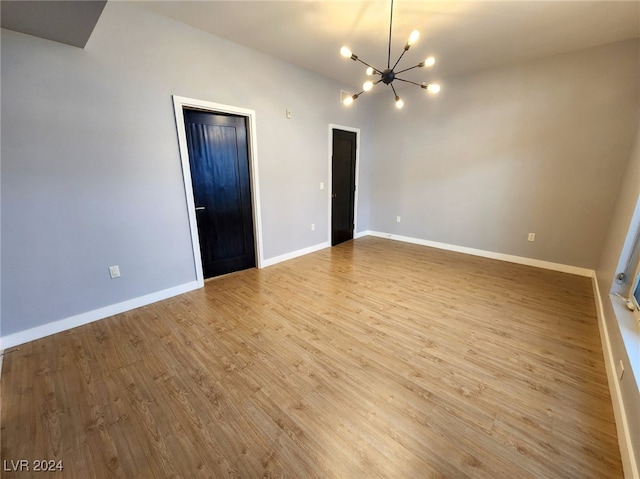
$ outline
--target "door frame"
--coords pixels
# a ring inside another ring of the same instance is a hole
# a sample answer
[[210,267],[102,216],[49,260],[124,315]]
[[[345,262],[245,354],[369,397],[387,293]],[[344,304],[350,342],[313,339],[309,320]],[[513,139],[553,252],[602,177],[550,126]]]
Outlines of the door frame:
[[207,101],[172,95],[177,132],[180,156],[192,244],[192,249],[198,287],[204,287],[204,276],[201,257],[199,236],[197,224],[186,132],[183,108],[190,108],[213,113],[230,114],[247,118],[247,140],[250,174],[250,183],[252,199],[254,239],[254,245],[256,253],[256,268],[262,268],[263,260],[262,228],[261,223],[257,148],[256,133],[256,115],[254,110]]
[[328,127],[328,180],[327,184],[328,214],[328,244],[331,245],[332,239],[332,178],[333,174],[332,169],[333,143],[333,130],[336,129],[356,133],[355,174],[354,217],[354,226],[353,237],[356,238],[357,226],[358,197],[359,195],[359,175],[360,153],[360,128],[346,126],[330,123]]

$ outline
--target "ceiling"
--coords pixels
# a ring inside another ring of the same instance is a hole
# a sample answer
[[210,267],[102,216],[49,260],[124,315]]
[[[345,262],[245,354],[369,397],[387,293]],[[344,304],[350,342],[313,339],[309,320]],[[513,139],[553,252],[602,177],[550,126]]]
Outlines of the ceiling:
[[[554,54],[640,37],[640,1],[435,1],[395,0],[393,18],[392,64],[400,54],[410,32],[417,28],[422,36],[400,62],[399,68],[411,66],[434,54],[437,64],[429,70],[418,69],[408,73],[406,78],[417,81],[445,81],[448,77]],[[340,81],[357,89],[366,78],[362,66],[339,56],[339,47],[346,45],[363,60],[381,69],[386,67],[389,24],[390,0],[357,0],[215,1],[133,1],[138,6]],[[54,30],[63,36],[75,31],[83,32],[75,45],[83,46],[91,32],[104,5],[103,1],[4,1],[2,5],[2,27],[67,43],[64,39],[57,39]],[[13,24],[8,26],[9,8]]]
[[[395,0],[393,18],[392,64],[397,59],[411,31],[417,28],[422,35],[402,60],[400,67],[413,66],[433,54],[438,62],[429,72],[419,69],[407,74],[407,78],[418,81],[444,80],[448,77],[548,55],[572,51],[640,36],[640,1],[435,1]],[[387,67],[390,0],[304,1],[264,1],[141,1],[136,3],[142,7],[340,81],[358,88],[365,78],[363,66],[339,56],[339,47],[346,45],[363,60],[379,68]]]

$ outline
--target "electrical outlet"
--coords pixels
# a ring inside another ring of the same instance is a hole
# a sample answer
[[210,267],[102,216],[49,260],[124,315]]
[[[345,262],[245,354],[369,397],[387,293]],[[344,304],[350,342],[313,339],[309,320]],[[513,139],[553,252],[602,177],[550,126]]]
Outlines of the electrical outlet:
[[528,236],[528,241],[530,242],[534,242],[535,240],[535,238],[536,234],[534,233],[529,233]]
[[315,224],[311,224],[311,231],[315,231]]
[[396,218],[396,222],[399,223],[401,222],[401,216],[397,216]]
[[621,380],[623,376],[624,372],[624,366],[622,361],[620,359],[618,364],[617,371],[617,372],[619,380]]
[[292,111],[290,109],[286,109],[286,117],[287,119],[291,119],[292,117]]
[[109,267],[109,272],[111,279],[117,278],[121,276],[120,270],[118,265],[114,265]]

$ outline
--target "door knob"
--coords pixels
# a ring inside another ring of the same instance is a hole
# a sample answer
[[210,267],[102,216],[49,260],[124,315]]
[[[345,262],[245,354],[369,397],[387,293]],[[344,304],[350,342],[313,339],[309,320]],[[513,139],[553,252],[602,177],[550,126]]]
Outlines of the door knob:
[[203,206],[199,206],[201,207],[195,207],[195,209],[196,211],[205,210],[205,207]]

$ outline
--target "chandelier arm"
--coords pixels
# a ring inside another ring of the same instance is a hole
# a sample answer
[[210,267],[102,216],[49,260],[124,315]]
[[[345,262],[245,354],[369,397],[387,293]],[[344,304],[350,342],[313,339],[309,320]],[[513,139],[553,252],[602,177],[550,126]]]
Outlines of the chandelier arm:
[[413,84],[417,86],[423,87],[422,86],[422,84],[412,81],[395,77],[395,80],[397,80],[408,83]]
[[418,64],[408,68],[402,70],[397,72],[396,75],[410,70],[424,66],[424,62],[422,62]]
[[[363,90],[358,93],[352,95],[344,100],[343,101],[344,104],[347,105],[351,103],[357,99],[363,92],[364,94],[364,90]],[[351,101],[347,103],[346,100],[350,98],[351,100]]]
[[394,97],[397,97],[398,96],[396,91],[392,83],[388,84],[390,85],[393,91],[394,95]]
[[373,82],[372,86],[370,90],[374,87],[383,80],[382,79],[383,78],[378,79],[377,81]]
[[369,64],[363,61],[359,58],[356,58],[356,60],[365,65],[368,67],[372,68],[376,73],[381,74],[382,74],[382,72],[376,68]]
[[389,28],[389,32],[388,53],[388,59],[387,68],[391,67],[390,66],[391,45],[392,30],[393,10],[393,0],[391,0],[390,22]]
[[398,59],[395,63],[391,70],[394,70],[396,66],[397,66],[401,59],[408,49],[404,49]]

